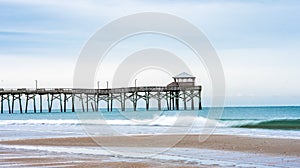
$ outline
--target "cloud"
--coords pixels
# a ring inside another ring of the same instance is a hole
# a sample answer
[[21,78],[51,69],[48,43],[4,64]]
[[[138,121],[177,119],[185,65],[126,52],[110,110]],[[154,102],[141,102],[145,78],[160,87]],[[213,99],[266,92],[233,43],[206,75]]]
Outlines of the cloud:
[[283,96],[294,95],[299,95],[300,91],[298,88],[298,84],[300,83],[300,79],[295,77],[300,75],[299,66],[300,62],[299,53],[295,48],[246,48],[244,49],[238,49],[224,50],[218,54],[220,55],[223,66],[226,78],[227,92],[228,96],[235,96],[239,93],[246,95],[249,93],[255,93],[256,96],[266,96],[279,95]]
[[[298,49],[300,36],[300,23],[298,22],[300,13],[300,1],[241,1],[237,0],[225,1],[142,1],[133,0],[121,1],[105,1],[83,0],[76,1],[66,0],[25,0],[0,0],[1,19],[0,32],[0,48],[1,72],[0,77],[8,81],[15,81],[4,85],[19,86],[31,86],[33,78],[40,78],[41,82],[46,80],[45,85],[53,86],[63,84],[71,86],[71,82],[73,67],[81,48],[91,35],[104,25],[115,19],[127,15],[142,12],[160,12],[172,14],[183,18],[195,25],[204,32],[215,47],[222,61],[227,81],[227,87],[231,103],[239,104],[238,97],[244,97],[243,103],[263,95],[278,95],[293,96],[299,94],[298,84],[300,83],[298,76],[300,76],[298,66],[300,62]],[[127,44],[147,47],[149,43],[141,38],[137,41]],[[209,83],[205,76],[197,79],[207,87]],[[190,63],[196,69],[202,69],[198,63]],[[112,61],[106,66],[109,68],[117,62]],[[175,44],[170,42],[169,46],[177,48]],[[192,60],[194,59],[186,55],[185,59]],[[20,74],[24,74],[21,78],[15,78]]]
[[28,55],[0,55],[1,64],[0,68],[0,72],[6,72],[0,74],[1,87],[7,88],[34,87],[34,80],[39,80],[40,85],[43,87],[55,87],[59,86],[66,87],[72,87],[73,71],[75,63],[75,60],[71,60],[62,56],[49,57],[45,57],[41,58],[36,56]]

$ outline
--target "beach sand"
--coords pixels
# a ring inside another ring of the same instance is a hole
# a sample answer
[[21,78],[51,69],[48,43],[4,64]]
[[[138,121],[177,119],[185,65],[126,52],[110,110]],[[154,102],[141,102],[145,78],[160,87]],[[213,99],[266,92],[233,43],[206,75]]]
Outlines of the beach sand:
[[[287,155],[300,156],[300,139],[286,139],[264,138],[259,138],[242,136],[224,135],[211,135],[207,140],[203,142],[199,142],[199,135],[187,135],[173,147],[196,148],[236,151],[257,153],[261,153],[279,155]],[[96,137],[96,140],[102,144],[99,144],[104,146],[125,147],[168,147],[170,140],[175,139],[177,135],[159,135],[158,137],[159,141],[149,143],[146,135],[144,140],[142,136],[108,136]],[[75,138],[62,138],[40,139],[19,140],[9,141],[4,141],[0,142],[0,144],[15,145],[35,145],[58,146],[100,146],[92,138],[88,137],[79,137]],[[139,138],[133,143],[132,144],[133,138]],[[152,144],[150,146],[146,144]]]
[[[186,135],[182,140],[172,147],[175,148],[211,149],[225,151],[234,151],[260,154],[276,156],[283,158],[286,156],[300,157],[300,140],[296,139],[259,138],[242,136],[224,135],[211,135],[206,141],[199,143],[199,135]],[[131,162],[109,161],[111,162],[102,161],[107,159],[107,155],[100,158],[94,159],[90,156],[84,157],[80,157],[76,155],[65,157],[59,157],[54,154],[44,153],[47,156],[43,158],[35,157],[40,155],[40,153],[29,153],[26,151],[10,149],[0,149],[0,156],[8,156],[12,155],[17,157],[1,159],[1,163],[11,163],[30,164],[39,166],[43,166],[45,164],[53,166],[60,165],[75,167],[90,167],[94,166],[103,167],[184,167],[201,167],[201,165],[187,165],[183,163],[175,163],[171,161],[164,161],[147,159],[142,161],[136,160]],[[102,143],[100,144],[104,146],[117,147],[158,147],[156,148],[168,147],[171,140],[178,138],[179,135],[160,135],[156,137],[160,140],[158,141],[149,141],[148,136],[133,136],[129,137],[125,136],[110,136],[96,137],[97,141]],[[75,137],[73,138],[62,138],[40,139],[15,140],[11,141],[1,141],[0,144],[5,145],[25,145],[42,146],[85,147],[96,147],[100,145],[94,142],[90,137]],[[31,155],[31,157],[22,157],[25,155]]]

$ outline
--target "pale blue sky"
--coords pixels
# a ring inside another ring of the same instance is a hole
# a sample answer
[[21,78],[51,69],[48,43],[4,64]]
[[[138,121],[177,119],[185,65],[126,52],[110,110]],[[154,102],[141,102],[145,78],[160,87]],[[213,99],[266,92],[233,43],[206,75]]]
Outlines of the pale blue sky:
[[[29,0],[0,0],[0,58],[1,62],[0,71],[0,87],[33,87],[35,78],[39,80],[40,87],[72,87],[73,72],[76,61],[81,49],[90,36],[103,26],[113,20],[126,15],[142,12],[163,12],[175,15],[187,20],[202,30],[215,48],[222,62],[226,80],[226,88],[227,94],[226,105],[300,105],[300,91],[299,87],[300,81],[300,21],[300,2],[286,0],[278,1],[274,0],[258,1],[152,1],[136,1],[132,0],[119,2],[113,1],[106,2],[87,0],[71,1],[45,0],[41,1]],[[161,44],[157,44],[159,37],[146,37],[133,39],[121,45],[120,48],[134,45],[136,49],[144,48],[148,45],[167,48],[164,44],[166,39]],[[176,52],[182,53],[192,69],[197,69],[188,53],[176,47]],[[209,84],[206,77],[194,72],[199,76],[197,82],[209,89]],[[108,59],[106,66],[109,68],[118,63]],[[105,77],[99,77],[99,80],[110,80],[109,74]],[[209,91],[203,94],[208,98],[204,101],[209,102]],[[127,52],[115,52],[111,54],[118,58],[118,54]],[[171,79],[162,79],[160,85]],[[139,84],[148,84],[140,79]]]

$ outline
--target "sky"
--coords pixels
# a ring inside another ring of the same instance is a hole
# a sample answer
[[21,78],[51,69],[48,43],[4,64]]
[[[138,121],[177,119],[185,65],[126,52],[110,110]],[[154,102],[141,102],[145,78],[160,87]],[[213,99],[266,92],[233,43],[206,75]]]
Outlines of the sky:
[[[73,1],[69,0],[0,0],[0,88],[33,88],[37,79],[39,87],[64,87],[69,88],[73,86],[73,78],[75,65],[82,48],[95,32],[112,21],[121,17],[142,12],[158,12],[171,14],[184,19],[193,24],[205,34],[216,51],[221,61],[226,81],[226,106],[287,105],[300,105],[300,91],[299,87],[300,81],[300,2],[289,0],[262,0],[244,1],[240,0],[216,1],[201,0],[173,1],[166,0],[162,1],[154,0],[104,1],[82,0]],[[211,100],[211,84],[209,76],[202,63],[195,59],[195,55],[185,47],[173,39],[156,35],[141,35],[123,41],[112,49],[100,66],[95,81],[100,81],[101,87],[106,87],[106,81],[112,82],[113,73],[124,59],[135,51],[151,47],[162,48],[175,53],[189,66],[196,78],[196,83],[203,86],[204,104],[208,105]],[[137,74],[131,79],[138,79],[138,85],[165,85],[172,81],[169,75],[157,69],[148,69]],[[133,85],[132,80],[129,85]]]

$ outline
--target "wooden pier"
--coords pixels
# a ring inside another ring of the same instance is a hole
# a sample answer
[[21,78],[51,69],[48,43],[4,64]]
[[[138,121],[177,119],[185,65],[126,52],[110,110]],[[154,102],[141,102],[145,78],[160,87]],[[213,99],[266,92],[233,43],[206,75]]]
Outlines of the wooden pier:
[[[0,89],[1,109],[1,114],[5,113],[13,114],[15,109],[18,108],[20,113],[27,113],[30,102],[33,107],[31,111],[35,113],[40,112],[51,112],[53,109],[53,102],[58,100],[59,107],[61,112],[66,112],[68,102],[71,102],[71,112],[80,111],[87,112],[89,111],[98,112],[100,108],[102,109],[105,107],[100,107],[100,102],[104,101],[106,104],[105,108],[109,111],[113,110],[115,101],[119,103],[120,110],[125,111],[126,107],[125,106],[128,101],[133,104],[129,107],[135,111],[137,110],[137,105],[139,101],[144,101],[146,111],[150,109],[150,102],[157,101],[157,105],[156,109],[159,110],[165,109],[166,110],[189,110],[202,109],[201,100],[201,94],[202,86],[194,86],[194,77],[184,76],[181,73],[181,76],[174,77],[174,81],[167,86],[130,87],[124,88],[98,89],[55,88],[49,89],[42,88],[34,89],[28,89],[24,88],[18,89]],[[47,103],[47,110],[43,109],[43,103],[46,99]],[[18,102],[19,107],[15,107],[15,102]],[[195,104],[196,100],[198,104],[195,109]],[[162,108],[162,102],[166,105]],[[183,106],[184,107],[180,107],[180,101]],[[80,103],[79,107],[76,103]],[[39,107],[36,107],[38,103]],[[179,81],[184,80],[186,81]]]

